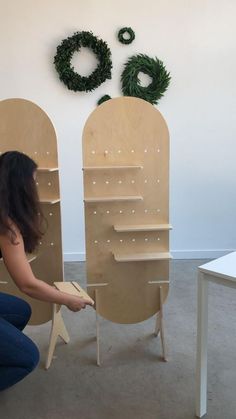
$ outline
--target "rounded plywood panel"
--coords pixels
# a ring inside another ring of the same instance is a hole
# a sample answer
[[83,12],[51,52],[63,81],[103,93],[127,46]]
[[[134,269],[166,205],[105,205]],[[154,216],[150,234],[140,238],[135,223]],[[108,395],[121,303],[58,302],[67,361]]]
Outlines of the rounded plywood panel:
[[[8,99],[0,102],[0,152],[15,150],[23,152],[35,160],[38,165],[37,182],[40,200],[42,205],[43,211],[48,223],[48,229],[38,249],[33,257],[29,256],[30,263],[35,276],[52,285],[56,281],[63,281],[63,276],[61,231],[61,218],[60,201],[59,178],[56,134],[52,123],[46,113],[38,106],[32,102],[24,99]],[[32,310],[31,324],[42,324],[52,319],[52,311],[51,304],[38,301],[21,294],[7,272],[3,262],[1,260],[0,265],[0,274],[1,278],[0,291],[15,295],[19,295],[30,302]]]
[[83,137],[83,160],[87,272],[88,291],[93,299],[96,291],[99,300],[98,312],[105,318],[118,323],[134,323],[142,321],[150,317],[160,310],[160,286],[162,287],[164,301],[168,294],[169,268],[169,137],[167,126],[164,119],[158,110],[144,100],[127,97],[111,99],[99,106],[89,117],[84,128]]
[[45,112],[33,102],[24,99],[16,98],[0,101],[0,142],[1,152],[12,150],[16,150],[24,152],[37,161],[38,166],[53,167],[58,165],[57,154],[57,146],[55,130],[51,121]]

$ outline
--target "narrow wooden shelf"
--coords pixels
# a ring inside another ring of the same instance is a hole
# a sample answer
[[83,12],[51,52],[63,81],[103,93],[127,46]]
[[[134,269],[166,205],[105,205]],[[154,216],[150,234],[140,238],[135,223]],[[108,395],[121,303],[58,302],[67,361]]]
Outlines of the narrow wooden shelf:
[[[31,254],[27,254],[26,257],[27,255],[27,259],[29,263],[30,263],[36,259],[37,257],[37,255]],[[3,258],[1,256],[0,261],[0,263],[3,262]]]
[[137,169],[141,169],[144,167],[140,165],[119,165],[121,166],[116,165],[114,166],[86,166],[81,170],[87,171],[104,170],[122,170]]
[[126,232],[153,231],[167,231],[172,229],[172,226],[169,224],[142,224],[138,225],[114,225],[114,230],[117,232]]
[[37,171],[42,172],[54,172],[59,170],[59,169],[58,167],[48,168],[43,167],[39,167],[38,166]]
[[110,196],[104,197],[104,196],[102,197],[88,197],[84,199],[84,202],[87,203],[106,202],[127,201],[138,201],[143,200],[143,197],[141,196]]
[[172,258],[171,254],[168,252],[160,252],[156,253],[141,253],[125,254],[121,254],[113,253],[114,257],[117,262],[135,262],[142,261],[161,260],[168,260]]
[[27,259],[29,263],[30,263],[35,260],[36,260],[37,256],[38,255],[31,254],[27,254]]
[[40,203],[45,204],[55,204],[61,201],[60,200],[59,198],[55,199],[47,199],[41,198],[40,201]]

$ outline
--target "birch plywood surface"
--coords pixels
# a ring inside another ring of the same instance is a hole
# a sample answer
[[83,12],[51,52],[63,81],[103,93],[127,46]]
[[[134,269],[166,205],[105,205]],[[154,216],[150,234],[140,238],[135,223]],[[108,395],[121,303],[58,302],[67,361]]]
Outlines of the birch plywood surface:
[[[48,229],[39,246],[35,254],[36,258],[30,263],[35,276],[43,280],[51,285],[56,281],[63,281],[63,275],[62,253],[61,232],[61,220],[60,201],[59,178],[56,134],[53,126],[49,118],[43,110],[35,104],[29,101],[22,99],[8,99],[0,102],[0,153],[11,150],[17,150],[23,152],[35,160],[39,167],[36,180],[43,211],[48,223]],[[30,302],[32,310],[31,324],[41,324],[51,320],[52,316],[51,304],[40,302],[21,294],[7,273],[2,261],[0,264],[0,280],[6,284],[0,284],[0,290],[15,295],[19,295]]]
[[[169,149],[169,136],[167,126],[160,112],[147,102],[136,98],[123,97],[107,101],[98,107],[88,118],[83,134],[83,160],[86,242],[87,277],[88,284],[107,283],[107,286],[97,288],[99,295],[99,314],[113,322],[122,323],[134,323],[142,321],[159,311],[159,288],[158,281],[168,281],[169,275]],[[164,301],[168,293],[168,283],[162,284]],[[94,300],[95,286],[87,289]],[[118,225],[122,226],[119,232]]]

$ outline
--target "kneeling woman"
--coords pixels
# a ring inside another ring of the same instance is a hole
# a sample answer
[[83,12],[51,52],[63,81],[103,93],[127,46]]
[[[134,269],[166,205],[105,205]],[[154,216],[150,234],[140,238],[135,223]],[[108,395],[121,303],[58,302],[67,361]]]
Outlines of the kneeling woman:
[[[40,207],[35,178],[37,166],[33,160],[22,153],[15,151],[10,151],[0,155],[0,254],[11,277],[19,289],[24,293],[29,296],[42,301],[56,303],[67,306],[71,310],[76,312],[85,307],[90,301],[61,292],[39,279],[35,277],[27,260],[25,252],[30,253],[34,251],[43,235],[42,228],[44,219]],[[17,297],[0,292],[0,390],[4,390],[18,382],[31,372],[37,366],[39,359],[39,353],[36,346],[22,331],[30,319],[31,309],[28,303]]]

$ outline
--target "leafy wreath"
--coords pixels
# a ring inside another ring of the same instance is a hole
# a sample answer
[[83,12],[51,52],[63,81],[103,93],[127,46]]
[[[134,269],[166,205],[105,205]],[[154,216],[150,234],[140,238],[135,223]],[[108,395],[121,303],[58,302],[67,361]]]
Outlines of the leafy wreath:
[[[107,79],[111,79],[111,68],[112,70],[111,52],[106,42],[94,36],[92,32],[83,31],[74,33],[74,35],[63,40],[57,48],[57,52],[54,58],[54,63],[60,79],[68,88],[69,90],[78,91],[91,91],[95,89]],[[71,60],[74,53],[79,51],[81,47],[88,47],[93,51],[99,61],[98,65],[92,73],[87,77],[79,75],[71,64]]]
[[[156,58],[155,59],[143,54],[139,54],[129,58],[128,62],[125,64],[125,68],[121,76],[122,87],[122,91],[125,96],[132,96],[136,97],[141,98],[153,104],[157,104],[157,101],[161,98],[168,87],[171,79],[170,74],[166,70],[163,62]],[[146,74],[152,78],[151,83],[146,87],[141,86],[138,76],[141,71]]]
[[104,102],[111,99],[111,96],[107,94],[103,95],[97,102],[97,104],[98,106]]
[[[123,44],[128,44],[132,43],[135,38],[135,34],[131,27],[124,27],[120,29],[118,33],[118,40]],[[129,36],[129,38],[124,38],[124,34],[128,34]]]

